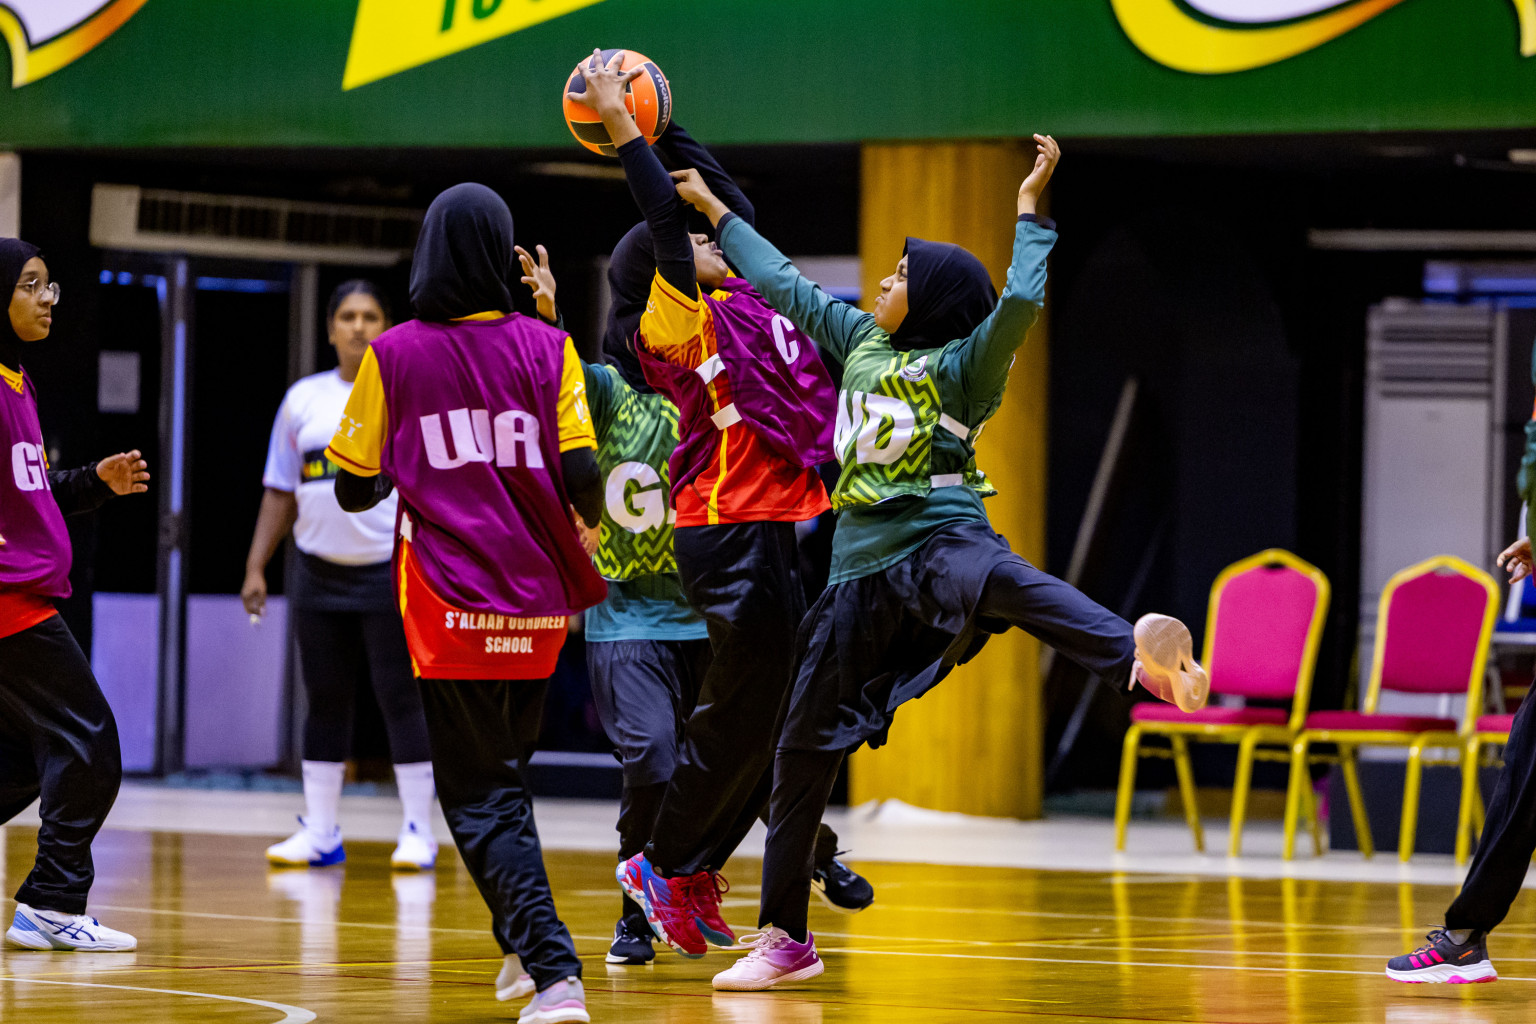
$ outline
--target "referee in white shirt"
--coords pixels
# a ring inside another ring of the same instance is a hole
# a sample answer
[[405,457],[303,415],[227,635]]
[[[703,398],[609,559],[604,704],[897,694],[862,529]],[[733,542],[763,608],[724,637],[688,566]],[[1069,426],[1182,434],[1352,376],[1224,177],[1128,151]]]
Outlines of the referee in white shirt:
[[308,701],[303,754],[303,783],[306,807],[299,832],[265,851],[273,865],[323,867],[345,860],[337,811],[353,736],[354,704],[359,675],[366,672],[384,719],[405,819],[390,863],[401,870],[426,870],[435,864],[436,848],[429,822],[434,786],[425,721],[390,577],[397,499],[393,494],[364,514],[344,513],[334,495],[335,466],[324,453],[340,421],[360,365],[372,341],[391,325],[387,301],[372,283],[358,279],[339,285],[327,308],[328,335],[340,363],[336,369],[303,378],[289,388],[275,420],[263,480],[265,491],[247,562],[241,597],[249,614],[263,615],[267,593],[265,568],[290,529],[298,550],[286,587]]

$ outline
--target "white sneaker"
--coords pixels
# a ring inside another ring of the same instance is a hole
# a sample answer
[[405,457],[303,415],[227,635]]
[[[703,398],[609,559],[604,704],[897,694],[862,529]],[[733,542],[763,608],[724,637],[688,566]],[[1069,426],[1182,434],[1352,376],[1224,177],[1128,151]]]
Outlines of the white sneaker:
[[533,994],[536,986],[530,975],[523,972],[519,957],[515,954],[507,954],[496,982],[496,998],[500,1001],[507,1001]]
[[311,829],[301,816],[301,830],[285,840],[267,848],[265,854],[269,863],[276,866],[325,867],[345,862],[345,855],[340,827],[334,827],[329,837]]
[[18,903],[12,924],[6,933],[6,939],[12,945],[35,950],[124,952],[136,949],[137,941],[134,936],[102,926],[97,920],[86,915],[71,915],[37,909]]
[[807,980],[823,973],[824,965],[817,955],[813,935],[808,933],[805,943],[797,943],[783,930],[774,925],[760,933],[741,937],[739,945],[752,949],[748,955],[714,977],[712,983],[715,990],[732,991],[761,991],[781,984]]
[[586,1009],[582,983],[577,977],[570,977],[553,985],[536,995],[534,999],[522,1009],[519,1015],[519,1024],[589,1024],[590,1017]]
[[396,847],[391,856],[391,869],[415,871],[428,870],[434,867],[438,849],[437,842],[426,829],[418,826],[414,823],[407,823],[399,834]]

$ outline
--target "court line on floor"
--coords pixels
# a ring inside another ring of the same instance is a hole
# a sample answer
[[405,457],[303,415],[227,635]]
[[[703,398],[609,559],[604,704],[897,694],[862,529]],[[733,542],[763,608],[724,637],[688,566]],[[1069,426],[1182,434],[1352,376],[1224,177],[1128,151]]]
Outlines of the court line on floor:
[[250,998],[192,991],[146,988],[134,986],[24,978],[12,976],[0,976],[0,982],[108,989],[142,993],[181,996],[247,1004],[283,1012],[285,1016],[273,1024],[309,1024],[317,1019],[317,1015],[313,1012],[303,1008],[275,1002]]
[[[927,953],[912,951],[876,950],[830,947],[817,952],[957,959],[1117,967],[1169,968],[1183,970],[1211,970],[1237,972],[1344,975],[1385,978],[1384,971],[1362,971],[1337,969],[1170,963],[1138,961],[1051,958],[951,953]],[[1500,976],[1499,981],[1524,982],[1536,982],[1536,978]]]
[[[1014,946],[1024,948],[1084,948],[1076,945],[1040,943],[1027,940],[960,940],[937,937],[881,936],[853,933],[822,932],[831,937],[841,936],[895,942],[989,946]],[[1099,963],[1115,966],[1143,966],[1116,960],[1083,961],[973,954],[923,953],[895,950],[849,950],[830,948],[824,952],[853,952],[871,955],[917,956],[1050,963]],[[1378,957],[1382,954],[1291,952],[1280,950],[1184,950],[1129,946],[1119,948],[1123,952],[1164,952],[1203,955],[1291,956],[1357,958]],[[103,905],[101,909],[162,915],[265,922],[303,926],[302,919]],[[1379,976],[1379,972],[1367,972],[1298,968],[1279,968],[1186,964],[1150,964],[1145,966],[1185,967],[1195,969],[1272,971],[1304,973],[1328,973]],[[1302,926],[1281,926],[1331,930],[1401,932],[1401,927],[1309,924]],[[335,921],[326,923],[338,926],[393,930],[400,926],[391,923]],[[437,933],[483,936],[487,931],[476,929],[447,928],[432,926],[427,930]],[[998,911],[1022,916],[1091,917],[1099,916],[1048,912]],[[611,937],[572,934],[574,940],[607,943]],[[1219,919],[1139,918],[1167,922],[1207,921],[1220,924]],[[1506,962],[1536,962],[1534,958],[1505,958]],[[348,966],[344,964],[327,965],[298,963],[297,967]],[[1508,978],[1501,976],[1501,980],[1533,982],[1536,978]],[[286,963],[276,963],[271,968],[287,967]],[[248,965],[246,969],[265,969],[256,965]],[[1268,922],[1243,922],[1249,926]],[[1118,951],[1105,948],[1106,953]]]

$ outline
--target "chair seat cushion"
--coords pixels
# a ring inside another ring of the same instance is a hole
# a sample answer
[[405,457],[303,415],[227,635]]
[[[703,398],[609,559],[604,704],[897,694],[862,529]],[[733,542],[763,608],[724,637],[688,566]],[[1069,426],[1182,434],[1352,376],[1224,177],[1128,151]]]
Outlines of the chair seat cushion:
[[1476,723],[1476,731],[1486,733],[1499,733],[1506,734],[1511,731],[1514,718],[1513,714],[1496,715],[1483,715]]
[[1424,716],[1384,714],[1368,714],[1357,711],[1318,711],[1307,715],[1305,726],[1307,730],[1341,730],[1407,732],[1411,733],[1437,731],[1456,732],[1458,724],[1455,720]]
[[1193,725],[1285,725],[1290,714],[1282,708],[1254,708],[1209,706],[1193,713],[1182,712],[1176,706],[1158,701],[1137,703],[1132,709],[1132,721],[1140,723],[1183,723]]

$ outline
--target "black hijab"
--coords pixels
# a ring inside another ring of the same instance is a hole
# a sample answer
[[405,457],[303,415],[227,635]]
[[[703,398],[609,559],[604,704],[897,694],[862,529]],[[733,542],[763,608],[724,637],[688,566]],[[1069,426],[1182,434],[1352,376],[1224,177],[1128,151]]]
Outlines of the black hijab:
[[987,271],[979,259],[960,246],[908,237],[906,241],[908,313],[891,338],[892,347],[903,351],[941,346],[971,334],[997,306],[998,297]]
[[464,183],[449,188],[436,197],[426,213],[414,254],[410,278],[410,298],[417,318],[438,323],[494,309],[509,313],[514,309],[510,283],[522,277],[514,251],[513,219],[506,204],[494,191],[480,184]]
[[[9,283],[12,287],[5,292],[7,309],[26,263],[32,258],[41,256],[41,252],[36,246],[16,238],[0,238],[0,283]],[[0,363],[13,371],[19,370],[21,349],[25,343],[15,332],[7,312],[0,330]]]
[[641,222],[624,235],[612,252],[608,270],[610,305],[603,340],[605,360],[615,367],[630,386],[643,393],[654,391],[645,378],[633,345],[656,271],[656,263],[651,233],[647,223]]

